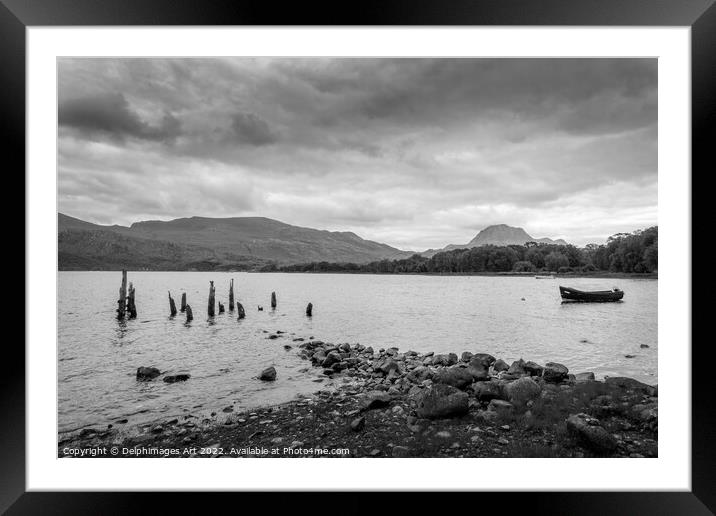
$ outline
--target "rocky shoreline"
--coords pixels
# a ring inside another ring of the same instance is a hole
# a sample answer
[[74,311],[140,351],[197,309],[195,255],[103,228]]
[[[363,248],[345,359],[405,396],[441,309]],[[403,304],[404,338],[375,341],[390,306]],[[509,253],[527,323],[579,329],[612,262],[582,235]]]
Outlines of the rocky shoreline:
[[[551,362],[542,365],[521,359],[510,364],[487,353],[438,354],[384,349],[295,338],[299,356],[321,369],[324,375],[338,381],[338,387],[284,404],[237,413],[230,407],[204,418],[190,414],[137,429],[136,435],[127,435],[110,426],[105,429],[87,429],[59,440],[58,457],[478,457],[656,457],[658,452],[658,388],[623,376],[596,380],[590,371],[571,375],[566,366]],[[255,381],[274,381],[275,371],[264,370]]]

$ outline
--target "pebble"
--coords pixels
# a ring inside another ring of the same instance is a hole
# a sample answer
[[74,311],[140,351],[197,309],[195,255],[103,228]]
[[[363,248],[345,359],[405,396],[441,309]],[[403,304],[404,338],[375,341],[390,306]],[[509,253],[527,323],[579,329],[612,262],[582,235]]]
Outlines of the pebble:
[[450,432],[446,431],[439,431],[441,432],[437,432],[436,436],[441,438],[448,439],[452,436]]

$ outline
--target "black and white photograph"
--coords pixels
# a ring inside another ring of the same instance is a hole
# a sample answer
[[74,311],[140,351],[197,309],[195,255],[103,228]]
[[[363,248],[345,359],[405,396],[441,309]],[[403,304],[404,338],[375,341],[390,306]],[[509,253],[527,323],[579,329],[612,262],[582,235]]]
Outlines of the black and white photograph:
[[57,457],[74,458],[658,458],[658,62],[657,58],[281,57],[57,57],[57,348],[57,391]]

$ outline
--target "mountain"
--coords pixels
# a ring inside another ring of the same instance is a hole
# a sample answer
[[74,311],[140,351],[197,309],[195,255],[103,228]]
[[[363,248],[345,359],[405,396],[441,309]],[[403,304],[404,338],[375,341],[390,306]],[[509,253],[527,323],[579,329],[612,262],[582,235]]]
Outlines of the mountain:
[[503,224],[489,226],[482,230],[469,242],[463,245],[455,244],[451,244],[442,249],[435,250],[431,249],[421,254],[427,256],[431,256],[441,251],[447,251],[457,249],[464,249],[486,245],[504,246],[511,245],[523,245],[528,242],[533,241],[539,243],[565,245],[568,243],[561,239],[553,240],[549,238],[535,238],[531,236],[522,228],[510,226]]
[[145,221],[126,226],[102,226],[58,213],[59,270],[138,268],[160,270],[179,270],[192,269],[203,270],[254,269],[272,262],[282,264],[303,263],[317,261],[365,263],[376,260],[402,258],[413,254],[382,244],[363,239],[351,232],[334,232],[294,226],[268,218],[256,217],[216,218],[194,217],[163,221]]

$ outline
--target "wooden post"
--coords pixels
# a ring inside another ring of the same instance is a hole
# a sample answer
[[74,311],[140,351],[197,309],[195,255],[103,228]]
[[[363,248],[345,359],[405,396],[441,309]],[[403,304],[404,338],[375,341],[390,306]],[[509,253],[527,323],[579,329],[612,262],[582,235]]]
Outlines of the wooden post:
[[127,296],[127,271],[122,269],[122,279],[121,286],[119,290],[119,298],[117,302],[118,306],[117,311],[117,319],[124,319],[126,310]]
[[129,285],[129,289],[127,305],[127,309],[129,312],[129,318],[132,319],[136,318],[137,314],[135,302],[135,289],[130,281]]
[[186,305],[185,307],[186,317],[186,321],[188,322],[192,320],[193,320],[193,314],[190,305]]
[[306,308],[306,314],[308,317],[312,317],[312,312],[313,306],[311,302],[309,302]]
[[186,293],[182,293],[181,301],[181,305],[180,310],[182,313],[185,312],[187,306],[186,301]]
[[271,308],[274,309],[275,309],[277,305],[276,294],[275,292],[272,292],[271,297]]
[[234,307],[234,290],[233,286],[234,284],[234,280],[232,279],[230,280],[229,297],[229,311],[233,313]]
[[245,318],[245,312],[244,308],[240,302],[237,302],[236,305],[237,306],[238,318],[239,320]]
[[208,315],[212,318],[215,314],[215,291],[214,282],[210,280],[210,285],[208,305]]
[[177,312],[174,300],[173,299],[170,292],[168,292],[169,297],[170,313],[170,314],[172,317],[176,315],[178,313]]
[[223,313],[225,312],[225,308],[223,304],[220,301],[218,304],[219,313]]

